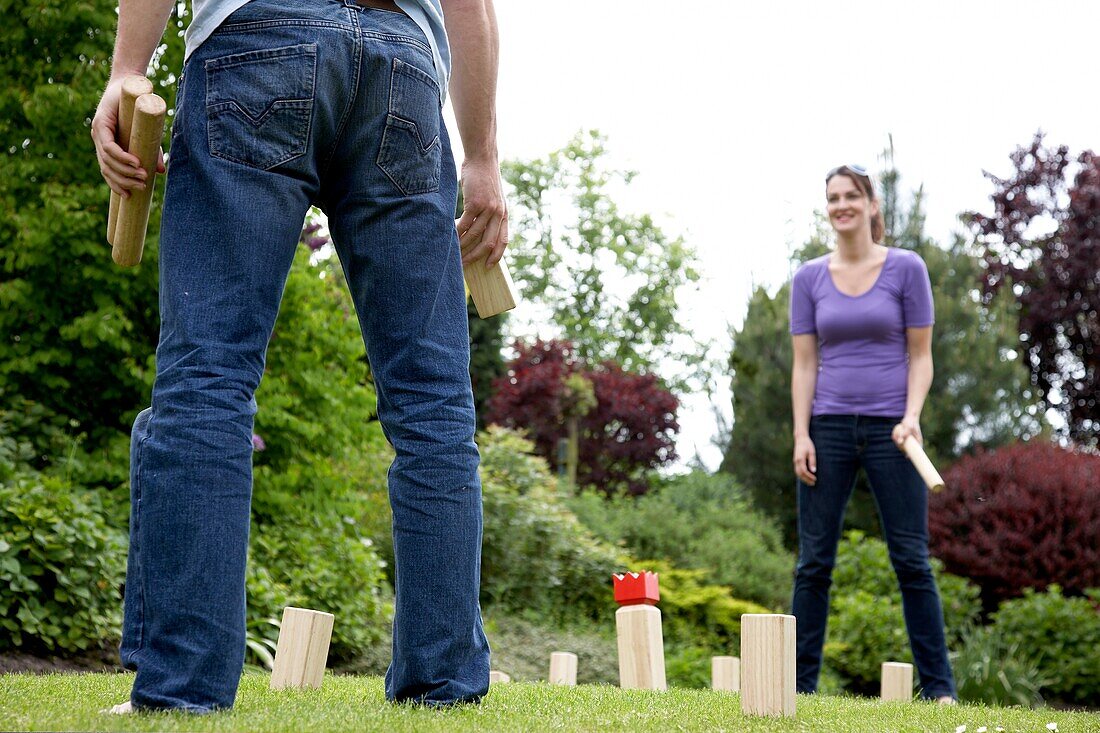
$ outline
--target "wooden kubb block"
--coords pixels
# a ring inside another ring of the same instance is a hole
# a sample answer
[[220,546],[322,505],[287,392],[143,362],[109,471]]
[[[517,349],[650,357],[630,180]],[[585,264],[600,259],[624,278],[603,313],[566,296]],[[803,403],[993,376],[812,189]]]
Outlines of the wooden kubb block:
[[620,677],[620,686],[625,689],[667,690],[666,683],[660,610],[654,605],[659,599],[658,578],[654,572],[617,574],[613,576],[615,600],[622,606],[616,613]]
[[882,700],[893,700],[910,701],[913,696],[913,665],[907,663],[885,662],[881,668],[881,678],[880,695]]
[[486,268],[484,261],[474,262],[464,267],[464,275],[467,289],[471,295],[480,318],[485,319],[516,308],[517,298],[513,282],[505,260],[501,259],[493,268]]
[[714,656],[712,660],[712,689],[733,692],[740,692],[740,658],[731,656]]
[[758,716],[794,716],[796,707],[796,621],[794,616],[777,614],[744,614],[741,618],[741,705],[743,714]]
[[332,614],[318,611],[288,607],[284,610],[270,685],[271,689],[298,688],[320,688],[326,666],[334,619]]
[[575,654],[567,652],[553,652],[551,655],[549,676],[548,677],[549,684],[558,685],[575,686],[577,682],[577,675],[578,659]]

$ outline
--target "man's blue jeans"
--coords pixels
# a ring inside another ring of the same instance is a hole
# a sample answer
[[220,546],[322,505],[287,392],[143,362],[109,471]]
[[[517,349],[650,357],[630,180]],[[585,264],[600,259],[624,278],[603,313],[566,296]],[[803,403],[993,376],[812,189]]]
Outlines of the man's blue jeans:
[[355,303],[378,395],[379,417],[396,454],[389,476],[396,568],[393,658],[385,680],[387,699],[442,704],[478,700],[488,689],[489,653],[478,606],[482,520],[464,288],[454,219],[457,184],[430,48],[420,28],[401,12],[362,8],[347,0],[252,1],[232,15],[188,60],[181,80],[171,148],[160,247],[161,332],[151,409],[141,412],[133,428],[131,537],[121,654],[124,665],[137,672],[131,700],[139,708],[180,708],[200,712],[233,705],[245,651],[245,569],[250,513],[253,416],[268,343],[306,212],[312,203],[323,209]]
[[810,432],[817,458],[817,483],[812,487],[798,481],[798,505],[800,548],[792,605],[797,621],[797,691],[808,693],[816,691],[824,643],[832,574],[845,510],[851,496],[858,468],[862,465],[870,483],[901,592],[906,626],[924,697],[931,699],[956,693],[946,647],[941,602],[928,560],[927,489],[914,467],[891,439],[891,431],[900,419],[849,415],[824,415],[811,418]]

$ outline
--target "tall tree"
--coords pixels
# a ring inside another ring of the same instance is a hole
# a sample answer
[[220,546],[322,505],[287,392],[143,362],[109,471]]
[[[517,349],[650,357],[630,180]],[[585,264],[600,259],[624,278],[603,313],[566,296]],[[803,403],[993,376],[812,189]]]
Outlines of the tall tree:
[[[130,271],[114,266],[105,237],[108,191],[96,164],[89,134],[91,119],[107,79],[117,17],[114,3],[101,1],[52,6],[35,3],[4,3],[7,21],[0,35],[0,157],[0,242],[0,400],[20,395],[61,416],[72,433],[85,433],[92,445],[128,428],[136,411],[148,400],[157,335],[157,236],[162,185],[156,190],[143,264]],[[184,18],[175,13],[149,71],[157,90],[174,107],[174,74],[182,65]],[[182,2],[175,11],[186,13]]]
[[[997,446],[1015,438],[1028,437],[1039,430],[1037,398],[1028,388],[1027,373],[1014,349],[1017,344],[1015,310],[1009,299],[1002,297],[983,302],[979,294],[981,267],[963,239],[957,238],[948,249],[940,248],[924,234],[923,191],[919,189],[907,197],[899,193],[900,176],[887,150],[888,165],[880,189],[887,223],[886,244],[916,250],[927,263],[934,291],[936,325],[933,332],[933,356],[936,373],[921,420],[927,448],[934,461],[945,463],[976,446]],[[752,294],[742,327],[734,332],[730,363],[734,421],[721,470],[733,473],[750,492],[755,503],[778,520],[789,543],[796,540],[794,479],[790,464],[791,450],[790,383],[791,349],[788,333],[789,282],[773,296],[762,286]],[[849,527],[873,530],[878,522],[862,476],[848,514]],[[830,251],[831,234],[822,216],[814,233],[792,259],[795,265]]]
[[544,306],[560,337],[571,340],[579,356],[593,364],[612,359],[629,372],[650,371],[665,372],[672,362],[686,366],[681,377],[698,372],[701,352],[677,310],[677,290],[698,280],[695,254],[681,239],[667,236],[648,215],[635,215],[622,211],[612,197],[613,189],[630,184],[635,173],[607,168],[606,139],[594,131],[576,135],[567,146],[543,158],[505,163],[503,174],[512,188],[510,199],[515,242],[510,249],[515,278],[525,297]]
[[1032,377],[1048,407],[1060,415],[1064,422],[1063,434],[1080,443],[1093,446],[1100,444],[1100,276],[1100,156],[1086,150],[1074,158],[1066,146],[1046,147],[1042,133],[1037,133],[1029,146],[1021,146],[1010,156],[1015,170],[1005,179],[986,173],[994,185],[992,215],[971,214],[986,267],[985,294],[987,300],[1003,288],[1010,291],[1020,306],[1019,331]]

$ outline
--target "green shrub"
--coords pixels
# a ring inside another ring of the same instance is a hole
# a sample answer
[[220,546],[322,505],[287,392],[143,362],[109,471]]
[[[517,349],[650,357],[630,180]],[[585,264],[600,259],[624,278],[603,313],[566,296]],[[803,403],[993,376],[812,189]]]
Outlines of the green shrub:
[[665,558],[678,567],[704,570],[704,582],[731,587],[733,595],[772,607],[786,607],[790,600],[794,558],[783,546],[780,532],[774,521],[754,509],[735,480],[728,474],[709,475],[697,470],[687,475],[664,479],[647,494],[639,498],[624,497],[608,500],[591,493],[571,499],[569,505],[585,525],[606,542],[622,544],[637,556]]
[[966,702],[981,702],[990,705],[1036,707],[1043,705],[1042,688],[1049,682],[1034,659],[1025,655],[1016,643],[1008,644],[998,631],[990,627],[976,627],[964,633],[959,651],[952,660],[959,698]]
[[727,587],[705,583],[705,573],[699,570],[675,568],[663,561],[650,560],[635,562],[636,570],[649,570],[659,574],[660,604],[662,611],[665,638],[675,643],[712,650],[712,655],[737,655],[740,642],[741,615],[748,613],[770,613],[769,609],[745,600],[734,598]]
[[117,639],[120,634],[121,594],[125,570],[125,537],[105,523],[97,497],[57,478],[24,473],[0,485],[0,649],[25,649],[29,651],[75,652],[100,646],[104,641]]
[[[253,640],[263,646],[263,638],[271,639],[272,620],[281,619],[284,606],[293,605],[333,613],[338,620],[333,629],[331,653],[334,662],[347,660],[366,651],[382,637],[392,618],[391,590],[385,580],[382,563],[368,538],[362,536],[355,520],[349,517],[320,514],[291,516],[279,524],[254,527],[251,541],[248,628]],[[252,644],[249,651],[263,662],[262,654]]]
[[281,610],[287,606],[302,606],[302,600],[296,597],[285,584],[277,581],[269,570],[257,562],[256,551],[251,551],[246,576],[247,603],[246,608],[246,663],[272,670],[281,623]]
[[1064,597],[1059,586],[1052,584],[1044,594],[1028,588],[1022,597],[1003,602],[993,617],[993,628],[1006,644],[1016,646],[1022,655],[1038,666],[1048,682],[1044,689],[1045,693],[1066,703],[1095,705],[1100,696],[1100,590],[1089,591],[1087,597]]
[[[825,659],[852,691],[869,692],[877,689],[883,661],[912,662],[897,581],[890,563],[885,543],[856,531],[847,532],[840,544],[835,568]],[[941,564],[933,558],[931,564],[936,575],[944,611],[946,636],[949,648],[955,647],[963,633],[973,625],[980,611],[979,589],[965,580],[941,572]]]
[[533,613],[552,623],[574,622],[580,618],[600,619],[615,611],[610,574],[622,570],[628,562],[619,550],[595,539],[561,502],[556,491],[556,483],[543,460],[531,454],[532,444],[513,432],[495,426],[478,436],[482,459],[484,526],[482,565],[482,603],[500,612]]
[[[309,248],[300,246],[289,274],[279,314],[267,352],[264,378],[255,396],[258,406],[254,429],[265,445],[255,456],[256,476],[253,505],[254,515],[260,523],[280,523],[285,513],[298,511],[304,501],[315,511],[355,514],[360,495],[366,490],[385,491],[384,475],[390,456],[376,413],[376,398],[366,362],[364,346],[344,279],[331,261],[311,265]],[[371,460],[386,453],[383,463]]]
[[[684,646],[673,643],[665,645],[665,661],[666,681],[669,686],[700,689],[710,688],[712,683],[712,667],[711,658],[719,653],[715,649],[690,645]],[[739,656],[739,652],[735,651],[731,655]]]
[[830,608],[828,634],[824,652],[825,659],[841,676],[853,691],[868,692],[879,682],[881,665],[884,660],[913,663],[899,598],[876,596],[861,588],[833,596]]
[[47,466],[56,455],[63,454],[70,441],[63,431],[60,419],[43,406],[16,395],[9,395],[0,391],[0,404],[5,405],[0,411],[0,481],[9,481],[20,471],[40,469]]
[[596,623],[577,624],[564,626],[548,625],[528,616],[507,615],[490,612],[485,617],[485,628],[492,652],[492,667],[507,672],[513,680],[544,681],[548,679],[550,654],[557,651],[567,651],[578,655],[577,681],[581,684],[618,684],[619,679],[614,610]]
[[[862,532],[854,530],[846,532],[839,545],[837,559],[833,575],[833,598],[860,590],[880,599],[889,599],[900,608],[901,596],[885,543],[881,540],[867,536]],[[943,564],[937,558],[929,558],[941,597],[948,643],[952,647],[967,629],[974,624],[981,610],[980,589],[966,579],[943,572]]]

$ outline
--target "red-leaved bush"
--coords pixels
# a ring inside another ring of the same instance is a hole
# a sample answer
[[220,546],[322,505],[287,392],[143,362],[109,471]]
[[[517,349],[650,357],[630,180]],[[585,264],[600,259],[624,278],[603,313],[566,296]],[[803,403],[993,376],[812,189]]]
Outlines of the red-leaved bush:
[[981,586],[986,608],[993,608],[1000,600],[1021,595],[1025,588],[1045,589],[1049,584],[1059,584],[1069,594],[1100,586],[1100,456],[1069,450],[1047,442],[1035,442],[1016,444],[962,458],[943,474],[948,489],[931,496],[929,512],[930,546],[933,554],[944,561],[947,571],[970,578]]
[[532,344],[516,343],[517,357],[508,364],[506,374],[494,381],[486,422],[525,431],[536,446],[538,453],[554,465],[558,441],[566,435],[564,420],[565,376],[581,374],[592,383],[597,405],[580,419],[577,481],[581,486],[593,486],[609,494],[618,493],[643,494],[648,489],[647,472],[676,459],[673,435],[680,429],[675,417],[679,402],[652,374],[631,374],[612,362],[593,367],[585,364],[576,354],[568,341],[537,341]]

